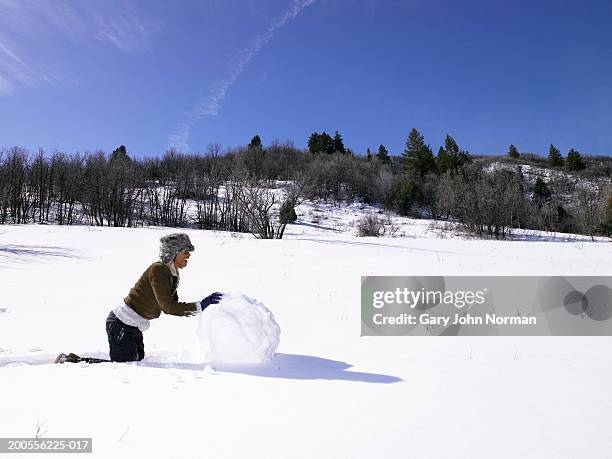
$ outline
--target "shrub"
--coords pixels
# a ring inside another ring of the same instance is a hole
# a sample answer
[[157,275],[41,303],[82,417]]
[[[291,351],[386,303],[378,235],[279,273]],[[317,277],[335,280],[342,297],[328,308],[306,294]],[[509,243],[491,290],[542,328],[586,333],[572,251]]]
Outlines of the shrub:
[[381,218],[374,214],[370,214],[362,217],[358,220],[356,225],[358,237],[377,237],[385,235],[385,222]]

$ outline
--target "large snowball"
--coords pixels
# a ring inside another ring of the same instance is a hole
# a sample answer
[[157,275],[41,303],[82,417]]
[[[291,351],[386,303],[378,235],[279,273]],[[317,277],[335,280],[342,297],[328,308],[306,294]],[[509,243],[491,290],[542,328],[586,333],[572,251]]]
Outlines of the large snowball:
[[279,343],[280,333],[280,327],[276,322],[272,313],[262,304],[240,293],[224,293],[220,303],[207,307],[201,315],[199,323],[199,338],[206,362],[212,363],[259,363],[272,359]]

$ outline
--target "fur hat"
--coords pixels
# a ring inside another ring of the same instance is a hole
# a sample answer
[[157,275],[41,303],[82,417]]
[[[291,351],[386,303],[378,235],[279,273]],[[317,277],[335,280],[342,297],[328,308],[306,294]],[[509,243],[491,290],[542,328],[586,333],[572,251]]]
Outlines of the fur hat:
[[164,236],[160,240],[160,248],[159,257],[162,263],[167,264],[173,261],[176,255],[181,252],[191,252],[195,250],[187,234],[183,233],[174,233]]

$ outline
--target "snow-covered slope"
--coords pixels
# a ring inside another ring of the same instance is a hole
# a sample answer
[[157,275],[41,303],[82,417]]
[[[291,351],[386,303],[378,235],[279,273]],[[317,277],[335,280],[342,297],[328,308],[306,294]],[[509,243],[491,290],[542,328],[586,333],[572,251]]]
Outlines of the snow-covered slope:
[[437,238],[428,228],[405,227],[405,237],[364,239],[325,223],[335,218],[324,208],[325,218],[290,227],[284,240],[262,241],[246,235],[188,230],[196,250],[181,275],[180,299],[196,301],[214,291],[240,291],[267,305],[283,330],[277,358],[265,366],[209,367],[199,356],[197,338],[198,318],[160,317],[145,334],[146,359],[139,364],[48,364],[60,351],[100,357],[108,356],[104,321],[111,308],[121,301],[142,271],[155,259],[159,236],[176,230],[37,226],[0,226],[0,431],[3,437],[31,437],[39,430],[47,437],[93,437],[94,457],[255,457],[268,458],[443,457],[608,458],[612,447],[609,425],[612,402],[608,385],[612,376],[612,337],[360,337],[360,275],[554,275],[612,275],[610,243],[517,241],[505,242]]

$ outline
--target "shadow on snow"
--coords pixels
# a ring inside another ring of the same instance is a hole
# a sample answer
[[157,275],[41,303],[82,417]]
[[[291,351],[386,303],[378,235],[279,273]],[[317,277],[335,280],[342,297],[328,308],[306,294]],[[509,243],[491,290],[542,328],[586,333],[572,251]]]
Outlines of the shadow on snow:
[[0,260],[4,259],[9,261],[26,262],[35,261],[46,258],[81,258],[80,256],[76,255],[74,250],[63,247],[54,246],[32,245],[0,245]]
[[[261,377],[303,380],[332,380],[387,384],[403,381],[402,379],[394,376],[372,373],[347,371],[352,365],[345,362],[332,360],[313,356],[278,353],[272,361],[258,364],[242,364],[238,365],[222,364],[210,365],[218,372],[242,374]],[[144,360],[138,364],[142,366],[160,368],[174,368],[196,370],[203,370],[207,364],[193,364],[187,363],[167,364]]]
[[[347,370],[353,366],[345,362],[305,355],[277,353],[272,361],[258,364],[216,364],[210,365],[217,371],[223,373],[233,373],[261,377],[300,380],[325,380],[348,381],[383,384],[388,384],[402,381],[402,378],[383,374],[349,371]],[[139,362],[115,363],[117,362],[99,363],[92,366],[98,367],[100,365],[123,365],[150,368],[195,371],[205,371],[207,363],[158,362],[154,360],[160,356],[151,355]],[[56,355],[35,353],[31,355],[9,356],[0,359],[0,368],[5,367],[40,365],[51,365]],[[108,354],[99,353],[81,354],[101,358],[108,358]],[[67,363],[63,365],[79,365],[89,367],[89,365],[84,363],[75,364]]]

